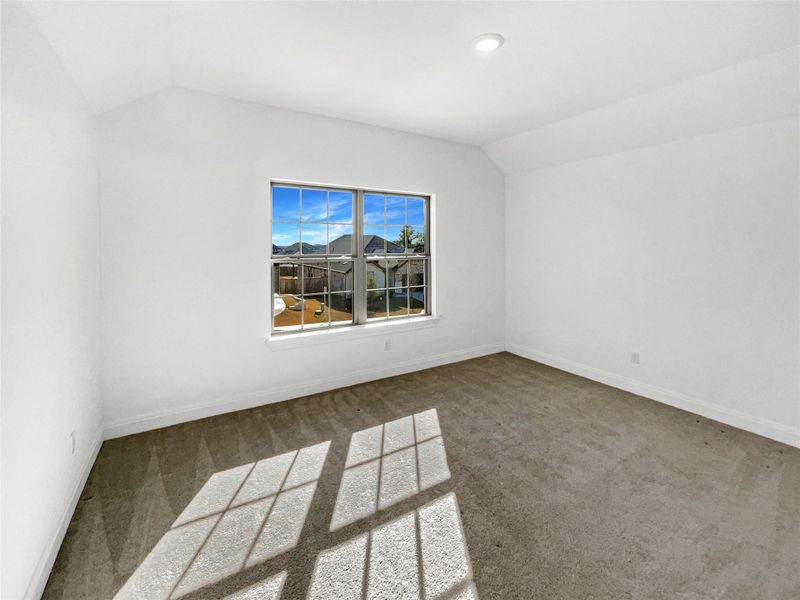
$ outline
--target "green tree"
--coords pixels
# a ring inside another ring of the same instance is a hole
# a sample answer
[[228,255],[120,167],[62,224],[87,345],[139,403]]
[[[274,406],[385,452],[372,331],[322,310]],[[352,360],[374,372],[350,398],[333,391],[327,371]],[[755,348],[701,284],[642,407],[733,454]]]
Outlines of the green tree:
[[398,238],[395,243],[403,247],[413,248],[424,243],[424,235],[420,232],[415,231],[413,227],[409,225],[404,225],[401,230]]

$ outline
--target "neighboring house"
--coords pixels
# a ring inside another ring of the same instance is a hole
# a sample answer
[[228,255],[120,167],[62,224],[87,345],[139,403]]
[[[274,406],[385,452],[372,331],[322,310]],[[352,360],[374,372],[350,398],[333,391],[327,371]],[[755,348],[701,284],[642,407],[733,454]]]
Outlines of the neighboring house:
[[[385,240],[383,237],[375,235],[364,235],[365,254],[384,253],[384,241],[386,244],[386,252],[393,254],[404,254],[404,248],[396,243],[391,241]],[[352,234],[346,234],[330,242],[329,247],[329,254],[334,255],[348,255],[352,254]],[[273,244],[273,255],[289,256],[300,254],[300,243],[296,242],[287,246],[278,246]],[[303,254],[325,254],[324,245],[303,243],[302,248]]]
[[[301,293],[300,274],[302,268],[305,285],[304,293],[310,294],[353,290],[353,261],[332,261],[318,266],[314,263],[285,263],[278,265],[277,270],[274,274],[273,287],[276,293],[297,295]],[[390,258],[388,266],[384,267],[376,263],[368,268],[368,275],[376,278],[375,287],[399,287],[423,285],[424,264],[421,260],[405,259],[399,257],[395,259]],[[376,235],[364,235],[366,255],[384,253],[384,244],[388,253],[402,255],[404,250],[402,246]],[[347,256],[352,254],[352,235],[346,234],[329,243],[329,255]],[[295,243],[289,246],[273,246],[273,253],[277,255],[297,255],[301,244]],[[324,251],[324,246],[303,244],[303,254],[315,254]],[[326,269],[329,265],[330,269],[329,281],[326,277]]]

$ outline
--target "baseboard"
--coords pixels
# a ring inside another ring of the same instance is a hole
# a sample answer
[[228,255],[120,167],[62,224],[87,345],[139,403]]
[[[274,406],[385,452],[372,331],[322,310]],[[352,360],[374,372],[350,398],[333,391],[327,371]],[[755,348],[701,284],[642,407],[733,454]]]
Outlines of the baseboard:
[[74,512],[101,447],[103,441],[102,436],[98,433],[90,452],[73,487],[70,497],[61,519],[59,527],[46,552],[42,554],[29,583],[23,598],[27,600],[39,600],[42,595]]
[[390,365],[376,367],[355,372],[227,398],[218,399],[212,402],[179,409],[162,411],[133,418],[118,420],[104,424],[104,439],[111,439],[198,419],[328,391],[339,388],[420,370],[487,355],[503,351],[506,346],[502,343],[494,343],[431,356],[421,357]]
[[507,344],[506,350],[519,356],[620,389],[741,429],[796,447],[800,448],[800,429],[789,426],[712,403],[606,371],[536,350],[529,349],[515,344]]

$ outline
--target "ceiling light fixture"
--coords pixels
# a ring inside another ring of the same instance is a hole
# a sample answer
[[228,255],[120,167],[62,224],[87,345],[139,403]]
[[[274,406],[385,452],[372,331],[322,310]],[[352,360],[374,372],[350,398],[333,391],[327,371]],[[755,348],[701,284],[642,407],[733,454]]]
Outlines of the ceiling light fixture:
[[505,41],[503,36],[497,33],[487,33],[477,37],[473,41],[473,45],[476,50],[483,53],[493,51],[501,47]]

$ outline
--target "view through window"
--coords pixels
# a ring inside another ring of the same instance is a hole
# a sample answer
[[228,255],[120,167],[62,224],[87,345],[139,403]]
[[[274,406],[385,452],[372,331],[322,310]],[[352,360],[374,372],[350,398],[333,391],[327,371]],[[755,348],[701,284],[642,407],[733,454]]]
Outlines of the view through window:
[[391,319],[416,317],[430,313],[430,255],[429,224],[430,198],[425,196],[274,183],[272,187],[272,243],[271,258],[273,314],[272,329],[274,333],[293,332]]

